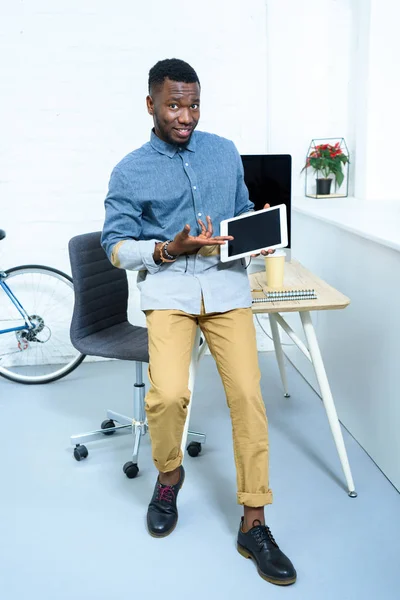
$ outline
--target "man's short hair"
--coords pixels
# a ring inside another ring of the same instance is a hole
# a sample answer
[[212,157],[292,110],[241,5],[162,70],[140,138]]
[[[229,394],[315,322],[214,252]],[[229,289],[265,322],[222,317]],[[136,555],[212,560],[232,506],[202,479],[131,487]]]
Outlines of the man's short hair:
[[165,79],[168,78],[173,81],[188,83],[197,83],[200,85],[199,79],[194,69],[189,64],[182,60],[174,58],[170,59],[165,59],[158,62],[150,69],[148,82],[149,92],[150,94],[153,86],[162,85]]

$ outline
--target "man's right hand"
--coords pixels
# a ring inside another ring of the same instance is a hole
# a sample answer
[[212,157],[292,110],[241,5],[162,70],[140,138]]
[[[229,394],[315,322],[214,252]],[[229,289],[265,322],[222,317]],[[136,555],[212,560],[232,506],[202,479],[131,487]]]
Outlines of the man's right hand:
[[233,236],[213,236],[213,229],[211,219],[208,215],[207,218],[206,216],[207,226],[199,219],[198,221],[201,227],[201,233],[196,236],[190,236],[190,227],[187,223],[182,231],[177,234],[172,242],[169,243],[168,248],[169,254],[177,256],[186,253],[192,253],[204,246],[223,245],[228,241],[233,239]]

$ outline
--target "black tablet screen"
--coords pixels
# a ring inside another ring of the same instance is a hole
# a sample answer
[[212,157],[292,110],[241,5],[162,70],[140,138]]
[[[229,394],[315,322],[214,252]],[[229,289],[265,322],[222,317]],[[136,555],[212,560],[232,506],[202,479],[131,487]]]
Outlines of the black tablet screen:
[[253,216],[246,218],[236,220],[228,223],[228,235],[232,235],[235,239],[228,242],[228,256],[233,256],[262,248],[266,248],[281,243],[280,214],[279,209],[261,213],[255,212]]

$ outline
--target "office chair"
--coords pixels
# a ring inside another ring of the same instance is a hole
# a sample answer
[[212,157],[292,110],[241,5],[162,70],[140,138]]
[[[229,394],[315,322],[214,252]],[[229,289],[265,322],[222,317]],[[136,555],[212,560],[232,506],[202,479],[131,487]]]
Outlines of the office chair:
[[[88,456],[88,451],[84,443],[108,436],[117,432],[133,434],[132,460],[124,465],[123,470],[128,478],[135,478],[139,472],[138,457],[141,437],[146,434],[148,429],[144,403],[145,393],[145,386],[143,382],[142,363],[149,362],[147,329],[128,322],[127,310],[128,306],[128,282],[125,270],[115,268],[110,262],[100,244],[100,231],[76,236],[69,241],[69,253],[74,285],[75,302],[70,331],[71,342],[82,354],[107,358],[134,361],[136,370],[136,381],[134,385],[133,418],[108,410],[106,419],[101,424],[101,429],[71,437],[75,460],[80,461]],[[190,456],[198,456],[206,439],[204,434],[188,431],[189,410],[182,444],[184,450],[187,435],[192,440],[187,447]],[[189,382],[189,389],[193,391],[194,376],[198,361],[204,353],[206,344],[200,347],[200,335],[198,330],[192,355]]]

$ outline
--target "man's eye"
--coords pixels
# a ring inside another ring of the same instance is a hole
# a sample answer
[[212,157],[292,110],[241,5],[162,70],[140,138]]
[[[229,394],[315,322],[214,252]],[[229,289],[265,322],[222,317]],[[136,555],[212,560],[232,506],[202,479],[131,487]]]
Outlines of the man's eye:
[[197,104],[192,104],[191,107],[192,109],[197,110],[199,109],[199,105]]
[[179,106],[175,103],[173,103],[168,106],[173,109],[179,108],[177,107]]

